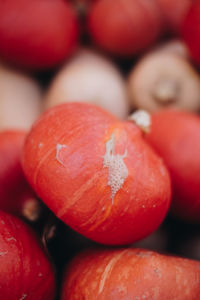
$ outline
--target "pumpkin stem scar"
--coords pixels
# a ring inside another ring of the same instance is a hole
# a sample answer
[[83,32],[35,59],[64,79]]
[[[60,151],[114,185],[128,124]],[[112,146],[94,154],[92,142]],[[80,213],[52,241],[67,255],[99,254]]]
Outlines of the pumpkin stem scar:
[[56,158],[59,163],[64,166],[64,164],[60,157],[60,152],[63,148],[67,148],[67,146],[66,145],[58,144],[56,146]]
[[153,92],[153,96],[155,99],[157,101],[164,104],[169,104],[175,102],[179,93],[179,87],[178,82],[175,81],[170,79],[164,78],[163,78],[159,80],[156,85]]
[[103,166],[108,168],[108,184],[111,188],[111,195],[112,203],[113,205],[114,198],[117,192],[120,190],[128,176],[128,169],[124,161],[124,158],[127,157],[127,150],[124,151],[124,154],[115,154],[115,143],[114,134],[112,134],[111,138],[106,143],[106,152],[104,156],[104,159]]

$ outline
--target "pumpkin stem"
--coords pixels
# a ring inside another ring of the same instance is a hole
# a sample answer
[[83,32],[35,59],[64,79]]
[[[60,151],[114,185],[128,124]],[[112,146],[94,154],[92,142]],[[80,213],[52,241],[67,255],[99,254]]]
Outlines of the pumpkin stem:
[[32,222],[34,222],[38,220],[40,218],[41,214],[41,206],[39,202],[36,198],[29,198],[25,203],[23,207],[22,215],[28,220]]
[[151,123],[151,117],[149,113],[147,111],[143,110],[137,110],[137,111],[130,115],[128,119],[129,120],[133,121],[144,133],[148,133],[150,131]]

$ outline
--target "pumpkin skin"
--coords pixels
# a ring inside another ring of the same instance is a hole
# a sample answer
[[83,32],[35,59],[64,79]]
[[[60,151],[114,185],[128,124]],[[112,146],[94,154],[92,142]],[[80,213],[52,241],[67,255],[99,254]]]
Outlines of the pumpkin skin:
[[167,212],[169,206],[171,193],[170,180],[166,169],[162,161],[145,142],[139,128],[131,122],[122,122],[107,112],[98,107],[84,103],[67,103],[52,108],[43,114],[34,125],[27,137],[23,151],[23,168],[28,180],[39,196],[56,215],[68,225],[83,235],[97,242],[113,245],[131,243],[149,234],[159,226]]
[[190,7],[195,0],[175,0],[177,1],[171,0],[156,0],[162,11],[163,15],[166,20],[166,29],[173,32],[177,34],[180,34],[180,29],[186,15],[190,8]]
[[17,299],[36,300],[53,300],[55,296],[55,281],[52,267],[51,266],[42,247],[33,232],[27,225],[17,218],[1,211],[0,212],[0,294],[2,299],[12,300]]
[[174,299],[179,300],[194,300],[199,299],[200,291],[199,279],[200,277],[200,262],[177,257],[167,256],[146,250],[129,248],[127,249],[119,249],[91,250],[81,253],[71,261],[65,272],[61,300],[83,299],[92,300],[94,299],[99,300],[137,300],[141,299],[164,300]]
[[18,216],[22,216],[31,221],[36,221],[40,217],[42,209],[40,201],[36,197],[33,191],[29,185],[24,175],[21,163],[21,153],[27,132],[19,130],[6,130],[1,132],[0,133],[0,196],[0,209]]
[[158,6],[155,1],[134,0],[98,0],[92,5],[88,16],[88,30],[94,42],[103,49],[113,54],[121,56],[131,56],[139,53],[154,43],[158,38],[162,30],[162,17]]
[[0,55],[2,59],[17,66],[33,70],[40,70],[53,67],[59,64],[65,59],[70,56],[77,44],[78,32],[78,21],[71,5],[64,0],[55,0],[51,1],[41,0],[8,0],[0,2]]
[[200,119],[197,115],[179,111],[168,110],[159,112],[152,115],[152,122],[151,131],[146,135],[147,139],[150,144],[164,160],[167,166],[171,176],[173,197],[172,204],[172,212],[177,216],[187,221],[196,222],[200,223],[200,195],[199,191],[200,181]]
[[200,1],[196,0],[191,6],[182,24],[181,29],[181,34],[184,41],[189,49],[191,56],[196,62],[200,67]]

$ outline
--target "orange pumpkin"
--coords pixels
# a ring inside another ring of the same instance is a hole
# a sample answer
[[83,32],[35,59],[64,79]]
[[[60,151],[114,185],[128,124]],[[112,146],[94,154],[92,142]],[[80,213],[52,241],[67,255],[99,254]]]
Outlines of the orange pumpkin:
[[159,226],[167,212],[169,205],[171,192],[169,176],[163,162],[145,142],[141,130],[131,121],[123,122],[102,109],[92,105],[80,103],[68,103],[51,108],[39,118],[28,135],[25,144],[23,154],[23,165],[26,176],[38,195],[57,216],[79,233],[97,242],[108,244],[129,244],[149,234]]
[[200,192],[199,194],[200,181],[200,117],[194,114],[179,111],[168,110],[159,112],[152,115],[152,122],[151,131],[147,134],[147,138],[150,144],[164,160],[170,172],[172,183],[173,198],[172,205],[172,212],[177,216],[185,220],[193,222],[200,222]]
[[162,17],[158,6],[155,1],[134,0],[100,0],[95,2],[91,7],[88,18],[88,30],[94,42],[105,50],[117,55],[124,56],[129,56],[137,54],[155,42],[158,38],[162,30]]
[[151,251],[139,249],[127,248],[129,249],[119,249],[91,250],[81,253],[71,261],[65,272],[61,300],[72,300],[76,299],[99,300],[134,300],[167,300],[171,299],[182,300],[195,300],[199,299],[200,291],[200,286],[199,282],[200,274],[200,262],[176,257],[162,255]]
[[22,216],[31,221],[35,221],[41,216],[42,208],[40,201],[36,197],[33,191],[27,182],[22,169],[21,162],[21,153],[26,134],[28,134],[24,131],[14,130],[9,130],[0,132],[0,163],[1,167],[0,172],[0,209],[18,216]]

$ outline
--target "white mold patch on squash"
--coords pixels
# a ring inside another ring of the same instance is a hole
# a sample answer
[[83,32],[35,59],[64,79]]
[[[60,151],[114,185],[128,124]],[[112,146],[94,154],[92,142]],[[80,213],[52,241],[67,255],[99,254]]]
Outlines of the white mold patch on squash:
[[113,133],[111,137],[106,143],[106,152],[104,156],[104,167],[108,167],[108,184],[111,188],[111,195],[112,203],[113,203],[115,195],[122,187],[125,181],[128,176],[128,169],[124,161],[124,158],[127,157],[127,149],[125,150],[123,154],[115,154],[115,140],[114,135]]

